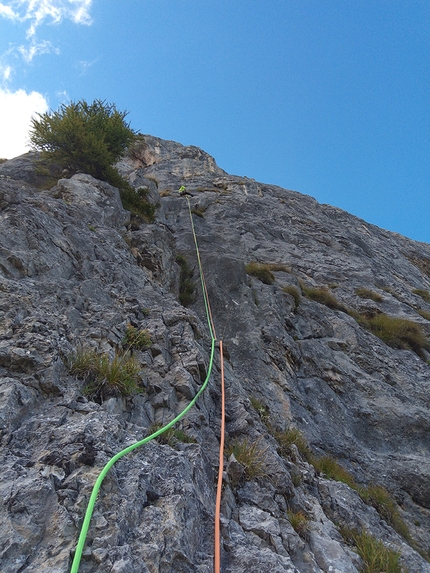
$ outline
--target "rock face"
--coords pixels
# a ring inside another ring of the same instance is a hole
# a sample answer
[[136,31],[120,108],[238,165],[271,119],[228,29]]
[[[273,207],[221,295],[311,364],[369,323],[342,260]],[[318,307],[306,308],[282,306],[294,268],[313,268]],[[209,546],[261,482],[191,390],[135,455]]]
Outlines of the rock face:
[[[136,224],[122,207],[118,190],[83,173],[60,181],[53,188],[40,190],[31,153],[0,165],[0,402],[1,477],[0,573],[68,573],[91,489],[101,469],[114,454],[151,433],[151,424],[166,424],[185,407],[200,388],[208,369],[210,345],[187,204],[175,191],[184,184],[193,195],[190,202],[217,333],[225,348],[227,445],[242,444],[256,452],[261,469],[254,477],[238,455],[226,455],[221,519],[223,572],[357,573],[364,566],[344,530],[365,530],[387,547],[400,552],[402,566],[411,573],[430,572],[425,556],[430,550],[430,371],[427,341],[430,334],[430,246],[390,233],[299,193],[227,174],[202,150],[147,136],[141,146],[117,165],[134,187],[144,189],[157,207],[155,224]],[[213,572],[213,526],[220,419],[219,355],[208,388],[179,426],[188,440],[152,441],[119,460],[106,477],[98,497],[79,571],[124,573]],[[122,348],[127,325],[150,332],[152,346],[133,352],[140,365],[140,392],[96,401],[85,398],[84,382],[69,372],[70,356],[88,347],[113,358]],[[388,346],[365,321],[385,315],[419,324],[422,342],[410,349]],[[398,514],[410,531],[402,536],[390,517],[362,494],[375,484],[389,490]],[[337,460],[351,478],[350,485],[332,479],[314,461],[325,455]],[[196,287],[193,302],[187,309],[179,303],[182,264],[185,260]],[[280,443],[291,426],[299,429],[308,446]],[[260,263],[269,275],[254,277],[248,263]]]

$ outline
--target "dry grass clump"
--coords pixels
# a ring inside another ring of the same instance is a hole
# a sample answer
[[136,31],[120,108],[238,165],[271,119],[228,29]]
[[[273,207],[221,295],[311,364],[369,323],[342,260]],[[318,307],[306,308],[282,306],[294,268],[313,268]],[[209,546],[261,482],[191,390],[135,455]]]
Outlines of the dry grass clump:
[[267,263],[266,266],[269,270],[275,272],[280,271],[284,272],[291,273],[291,269],[287,265],[280,263]]
[[207,207],[201,207],[197,206],[191,209],[191,213],[201,218],[204,218]]
[[373,300],[375,302],[381,302],[383,301],[383,297],[379,294],[365,287],[361,287],[356,289],[356,293],[360,298]]
[[275,282],[275,278],[269,267],[269,265],[256,262],[251,262],[244,266],[247,274],[256,278],[265,284],[271,285]]
[[427,291],[423,289],[415,289],[412,291],[414,295],[415,294],[419,296],[425,301],[429,303],[430,303],[430,292]]
[[295,304],[295,310],[297,309],[299,305],[301,300],[301,296],[299,291],[295,286],[291,285],[288,285],[282,288],[282,289],[285,293],[290,295],[293,297]]
[[345,312],[348,310],[343,304],[339,302],[336,298],[327,288],[319,287],[316,288],[312,287],[308,287],[302,283],[301,287],[303,295],[312,300],[319,303],[324,305],[331,309],[338,310]]
[[296,511],[288,510],[287,512],[288,518],[293,528],[299,536],[306,540],[309,536],[310,524],[310,519],[304,512],[300,511]]
[[392,317],[381,313],[366,319],[365,326],[374,334],[390,346],[396,348],[413,350],[419,356],[425,360],[425,356],[423,350],[430,350],[430,344],[423,332],[420,325],[410,320]]
[[430,277],[430,259],[427,258],[417,253],[411,253],[411,254],[407,256],[408,260],[418,268],[424,274]]

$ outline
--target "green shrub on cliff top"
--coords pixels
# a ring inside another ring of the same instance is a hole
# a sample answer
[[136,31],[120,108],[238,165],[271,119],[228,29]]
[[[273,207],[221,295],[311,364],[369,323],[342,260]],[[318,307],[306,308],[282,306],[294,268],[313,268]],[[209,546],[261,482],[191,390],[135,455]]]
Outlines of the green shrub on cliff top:
[[59,170],[67,169],[70,174],[83,172],[118,186],[118,182],[122,179],[113,165],[121,156],[135,138],[135,133],[124,120],[128,112],[119,112],[115,106],[97,99],[90,104],[83,100],[67,105],[62,104],[58,111],[52,111],[42,114],[38,114],[38,118],[33,118],[29,134],[31,143],[34,149],[41,151],[44,158],[57,165]]
[[125,119],[127,112],[118,111],[114,105],[97,99],[90,104],[82,100],[68,105],[61,105],[58,111],[53,111],[42,114],[38,114],[38,118],[33,118],[30,131],[30,140],[34,149],[42,152],[41,170],[46,170],[46,163],[50,166],[46,174],[59,176],[65,171],[70,176],[79,172],[86,173],[96,178],[107,182],[119,189],[123,206],[139,219],[148,222],[154,222],[156,207],[147,200],[148,190],[145,188],[135,189],[124,179],[113,165],[138,138]]

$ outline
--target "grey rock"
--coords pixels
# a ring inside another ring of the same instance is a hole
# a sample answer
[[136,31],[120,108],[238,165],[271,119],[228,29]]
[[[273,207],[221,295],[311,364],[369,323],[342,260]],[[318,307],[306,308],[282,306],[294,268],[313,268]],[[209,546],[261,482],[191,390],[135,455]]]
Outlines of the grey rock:
[[[408,573],[430,573],[430,564],[415,550],[430,551],[430,531],[429,354],[389,347],[341,308],[334,309],[306,297],[300,286],[327,288],[345,308],[413,320],[430,336],[430,304],[413,291],[430,289],[430,246],[381,229],[299,193],[225,173],[204,151],[146,135],[139,148],[117,165],[135,188],[147,188],[149,200],[157,206],[155,224],[136,226],[121,205],[118,190],[82,173],[48,188],[35,173],[35,153],[0,164],[0,455],[3,471],[0,478],[0,569],[2,573],[68,572],[91,489],[106,462],[120,450],[148,435],[152,423],[169,423],[197,393],[208,372],[210,343],[188,210],[176,191],[183,183],[194,195],[189,202],[203,217],[193,216],[217,335],[224,341],[225,361],[227,442],[236,437],[260,443],[266,476],[246,482],[244,463],[233,458],[225,460],[222,511],[222,566],[224,572],[355,573],[361,566],[359,557],[340,535],[338,524],[365,529],[400,554]],[[208,389],[178,426],[198,443],[178,443],[173,447],[153,441],[120,459],[107,475],[98,496],[80,568],[83,573],[99,571],[134,572],[205,572],[213,571],[213,521],[220,424],[219,356],[217,352]],[[83,382],[68,373],[68,357],[83,345],[114,355],[120,351],[127,323],[148,330],[153,344],[149,350],[133,352],[141,367],[141,393],[127,397],[114,396],[99,404],[83,396]],[[389,490],[414,540],[410,544],[352,489],[317,473],[295,444],[286,452],[272,436],[292,425],[300,429],[315,455],[334,456],[362,487],[375,482]],[[179,305],[180,268],[175,259],[180,252],[194,271],[196,299],[189,309]],[[274,282],[269,285],[246,273],[247,262],[271,263]],[[288,520],[288,509],[305,513],[309,519],[309,534],[300,536]],[[355,290],[365,286],[381,296],[379,301],[359,298]],[[290,286],[301,292],[300,301],[283,289]]]

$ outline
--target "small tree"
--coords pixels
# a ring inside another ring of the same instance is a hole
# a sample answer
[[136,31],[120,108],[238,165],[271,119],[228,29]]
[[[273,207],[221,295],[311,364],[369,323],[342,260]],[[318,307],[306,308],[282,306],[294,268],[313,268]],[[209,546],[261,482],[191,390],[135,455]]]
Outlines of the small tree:
[[45,159],[57,165],[61,170],[66,169],[72,174],[81,171],[89,174],[99,179],[107,181],[119,187],[122,179],[113,165],[120,157],[135,138],[135,133],[124,120],[128,112],[119,112],[115,106],[99,99],[90,104],[83,100],[78,102],[73,102],[68,105],[62,104],[58,111],[53,111],[38,115],[38,119],[33,117],[30,130],[30,140],[34,149],[41,151]]

